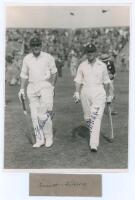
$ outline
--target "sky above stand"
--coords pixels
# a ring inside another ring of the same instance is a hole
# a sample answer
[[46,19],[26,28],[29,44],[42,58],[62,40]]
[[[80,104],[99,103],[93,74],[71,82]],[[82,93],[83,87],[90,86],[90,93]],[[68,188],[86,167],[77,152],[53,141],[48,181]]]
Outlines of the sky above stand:
[[6,7],[6,27],[14,27],[43,28],[80,28],[91,27],[122,26],[129,26],[130,24],[130,7],[128,6],[71,6],[18,6],[10,6]]

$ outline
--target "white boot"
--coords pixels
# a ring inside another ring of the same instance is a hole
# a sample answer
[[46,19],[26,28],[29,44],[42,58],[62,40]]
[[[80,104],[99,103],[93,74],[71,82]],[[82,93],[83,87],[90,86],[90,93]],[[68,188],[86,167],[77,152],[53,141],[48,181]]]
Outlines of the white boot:
[[50,147],[53,145],[53,138],[46,138],[45,147],[49,148]]
[[38,148],[44,145],[45,144],[44,141],[37,141],[33,146],[33,148]]
[[40,132],[37,134],[35,131],[36,135],[36,142],[33,146],[33,148],[38,148],[44,145],[45,143],[43,132],[41,129]]

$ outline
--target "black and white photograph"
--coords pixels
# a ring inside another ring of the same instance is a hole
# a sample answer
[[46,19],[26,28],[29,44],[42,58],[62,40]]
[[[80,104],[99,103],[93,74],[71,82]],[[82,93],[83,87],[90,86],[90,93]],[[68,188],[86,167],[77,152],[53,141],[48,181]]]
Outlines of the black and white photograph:
[[88,4],[79,6],[78,5],[52,6],[14,5],[6,6],[5,51],[5,113],[4,144],[4,169],[41,170],[56,170],[70,172],[86,172],[102,170],[106,172],[111,171],[126,171],[128,168],[128,123],[129,91],[130,35],[130,5],[100,5],[96,6]]

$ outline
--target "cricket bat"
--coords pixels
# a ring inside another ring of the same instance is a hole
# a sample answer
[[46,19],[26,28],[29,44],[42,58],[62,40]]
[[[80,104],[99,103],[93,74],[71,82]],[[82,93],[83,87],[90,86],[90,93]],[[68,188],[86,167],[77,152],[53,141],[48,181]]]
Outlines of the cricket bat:
[[112,140],[114,139],[114,137],[113,124],[111,112],[111,104],[109,103],[107,103],[108,115],[108,123],[109,127],[110,137],[109,136],[110,140]]
[[106,134],[102,136],[109,142],[112,143],[114,138],[113,122],[112,120],[111,109],[111,104],[109,103],[107,103],[107,109],[108,123],[108,132],[107,136]]
[[35,140],[36,142],[35,137],[35,136],[31,131],[29,127],[30,125],[29,124],[30,122],[29,117],[27,112],[26,107],[25,101],[22,94],[21,93],[21,98],[22,106],[26,121],[28,129],[28,132],[30,132],[26,135],[29,140],[29,141],[31,144],[35,144]]

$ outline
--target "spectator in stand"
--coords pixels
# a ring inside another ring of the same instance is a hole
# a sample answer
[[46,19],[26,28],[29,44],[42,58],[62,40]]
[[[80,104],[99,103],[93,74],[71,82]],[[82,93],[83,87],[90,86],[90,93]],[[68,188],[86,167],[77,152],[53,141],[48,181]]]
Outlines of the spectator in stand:
[[54,58],[55,58],[55,62],[58,73],[58,77],[62,77],[62,73],[63,63],[61,58],[60,55],[55,55]]
[[[41,38],[43,42],[42,49],[42,50],[52,54],[55,54],[60,55],[61,59],[64,61],[67,66],[70,66],[68,60],[68,56],[73,48],[75,52],[79,52],[79,59],[83,57],[83,46],[88,43],[93,43],[93,40],[98,50],[98,52],[104,52],[108,54],[110,49],[111,49],[112,53],[111,53],[113,58],[114,56],[114,61],[117,56],[123,48],[128,41],[129,39],[129,28],[127,27],[108,27],[106,28],[90,28],[80,29],[82,28],[76,29],[73,33],[71,43],[71,47],[69,44],[70,30],[68,29],[45,29],[35,28],[37,29],[30,28],[20,29],[12,28],[8,28],[7,31],[6,35],[7,49],[7,55],[9,54],[13,54],[13,49],[11,48],[9,53],[9,49],[8,46],[10,43],[10,46],[16,49],[16,45],[18,49],[18,51],[22,51],[21,55],[25,55],[30,52],[29,46],[29,42],[31,38],[31,37],[36,35]],[[122,58],[122,64],[124,63]],[[85,55],[84,58],[85,60]]]
[[70,59],[71,57],[70,62],[70,72],[72,77],[74,78],[76,75],[78,64],[78,60],[77,53],[73,50],[71,50],[70,55]]
[[7,83],[11,86],[13,86],[19,84],[19,74],[20,70],[18,64],[17,64],[15,59],[14,61],[14,57],[12,55],[8,55],[6,58],[6,75],[5,73],[6,78],[5,79]]

